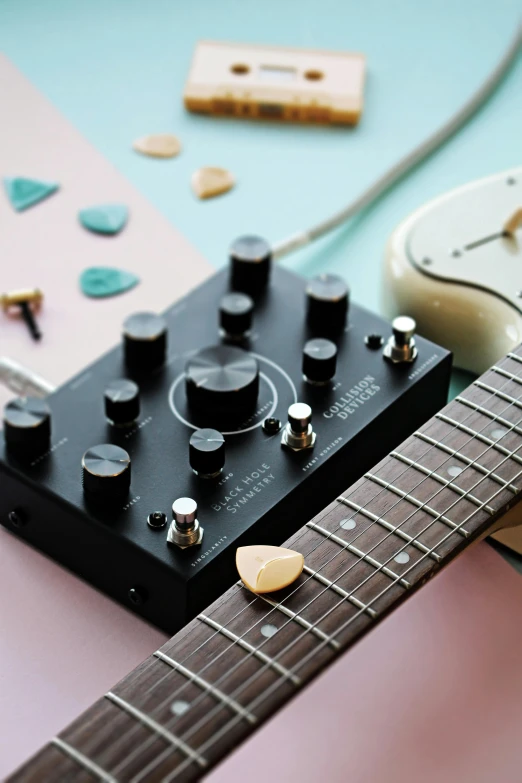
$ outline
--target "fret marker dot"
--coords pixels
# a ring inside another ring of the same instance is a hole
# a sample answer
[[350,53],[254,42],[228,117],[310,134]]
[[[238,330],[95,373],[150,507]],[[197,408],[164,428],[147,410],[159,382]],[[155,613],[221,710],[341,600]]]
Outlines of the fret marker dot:
[[190,705],[188,702],[181,700],[176,700],[171,706],[171,712],[175,715],[179,717],[186,713],[190,707]]
[[447,472],[450,476],[455,477],[461,474],[463,470],[464,469],[454,465],[451,466],[447,468]]
[[261,634],[267,638],[271,638],[273,636],[277,633],[278,629],[275,625],[270,624],[266,624],[262,626],[261,630]]
[[398,553],[397,553],[394,558],[395,562],[400,563],[398,564],[403,564],[407,563],[410,559],[410,555],[407,552],[403,551]]
[[356,523],[354,519],[342,519],[340,523],[340,527],[346,530],[351,530],[355,529],[356,525]]
[[495,439],[497,440],[501,438],[508,433],[508,430],[507,430],[503,428],[496,428],[491,431],[491,436]]

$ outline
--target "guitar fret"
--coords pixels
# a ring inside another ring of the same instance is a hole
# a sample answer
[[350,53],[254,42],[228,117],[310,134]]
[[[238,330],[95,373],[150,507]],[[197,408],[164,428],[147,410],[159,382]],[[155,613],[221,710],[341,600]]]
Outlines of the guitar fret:
[[428,469],[415,461],[408,458],[393,450],[390,455],[407,465],[412,467],[442,484],[442,485],[450,488],[462,497],[464,497],[479,508],[484,509],[492,515],[495,513],[492,507],[484,503],[474,496],[451,481],[446,479],[435,472]]
[[373,609],[367,606],[361,601],[318,572],[305,565],[303,571],[335,592],[353,604],[358,608],[366,612],[370,617],[374,618],[378,615]]
[[105,771],[97,764],[89,759],[89,758],[59,737],[54,737],[51,741],[51,743],[80,766],[97,777],[105,783],[118,783],[117,779]]
[[228,696],[216,687],[202,678],[202,677],[188,669],[160,650],[153,654],[158,658],[170,666],[191,681],[207,692],[253,725],[257,723],[257,718],[233,699]]
[[347,506],[371,520],[378,523],[418,549],[436,561],[440,561],[440,556],[415,538],[411,536],[399,527],[392,524],[379,515],[373,513],[356,503],[340,495],[337,500]]
[[[369,472],[302,527],[284,546],[300,551],[306,560],[300,580],[273,595],[253,595],[242,584],[229,590],[117,686],[116,693],[109,691],[64,733],[10,779],[14,783],[41,779],[53,783],[77,779],[116,783],[120,781],[197,781],[307,683],[393,608],[450,562],[467,544],[496,530],[495,522],[522,497],[522,404],[522,350],[520,346],[491,370]],[[110,721],[118,742],[113,742],[106,729]]]
[[[485,416],[492,421],[499,423],[506,427],[511,431],[516,433],[522,436],[522,430],[511,422],[510,422],[499,415],[492,413],[478,404],[464,398],[460,396],[455,397],[455,400],[474,410],[475,410]],[[511,455],[511,451],[507,453]]]
[[258,649],[225,627],[203,614],[199,614],[198,619],[205,623],[250,653],[255,657],[267,664],[273,669],[286,679],[290,680],[295,686],[301,686],[301,679],[276,661],[271,658],[262,651]]
[[504,369],[497,366],[493,366],[490,370],[517,383],[522,385],[522,379],[518,376]]
[[178,750],[180,750],[200,767],[204,769],[208,766],[208,761],[183,741],[166,729],[152,718],[117,695],[110,691],[105,694],[105,698],[112,702],[143,724]]
[[516,486],[505,481],[501,477],[485,468],[484,466],[460,452],[430,437],[419,431],[412,434],[415,437],[422,440],[430,445],[434,446],[448,454],[458,459],[494,481],[510,491],[516,495],[519,491]]
[[468,538],[470,533],[464,528],[450,519],[408,493],[370,473],[364,475],[371,480],[389,490],[398,496],[409,501],[414,505],[421,509],[434,518],[443,522],[454,529],[454,531]]
[[372,512],[349,499],[339,495],[337,500],[341,503],[359,514],[361,514],[374,522],[378,522],[380,525],[401,538],[422,552],[438,562],[440,559],[439,555],[424,544],[419,541],[397,525],[393,525],[381,516]]
[[391,578],[395,581],[397,581],[405,587],[410,588],[412,584],[405,579],[386,566],[380,563],[371,556],[366,554],[353,545],[348,543],[338,536],[330,532],[316,523],[308,522],[307,526],[354,554]]
[[[475,381],[473,385],[492,394],[496,397],[508,402],[518,408],[522,408],[522,403],[518,400],[507,394],[487,384],[480,381]],[[456,397],[460,401],[462,401],[460,397]]]
[[522,458],[504,447],[495,441],[457,421],[443,414],[438,413],[435,417],[459,430],[464,432],[481,441],[503,454],[509,457],[518,463],[522,465]]
[[307,630],[331,646],[334,650],[339,650],[340,646],[338,642],[297,613],[289,609],[280,603],[274,601],[263,594],[256,594],[257,598],[261,599],[276,609],[280,611],[288,617],[299,624]]

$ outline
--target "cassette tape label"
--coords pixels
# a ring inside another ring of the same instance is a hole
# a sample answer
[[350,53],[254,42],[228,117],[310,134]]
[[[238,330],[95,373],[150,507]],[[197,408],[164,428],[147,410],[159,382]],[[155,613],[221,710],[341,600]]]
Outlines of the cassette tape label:
[[319,51],[210,42],[201,42],[197,45],[184,94],[185,107],[194,112],[263,119],[356,125],[362,113],[365,71],[365,59],[362,54]]

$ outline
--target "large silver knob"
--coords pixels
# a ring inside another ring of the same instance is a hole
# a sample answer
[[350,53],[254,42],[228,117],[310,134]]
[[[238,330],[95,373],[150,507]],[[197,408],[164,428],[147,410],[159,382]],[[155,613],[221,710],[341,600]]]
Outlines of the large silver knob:
[[288,422],[283,432],[281,443],[284,447],[294,451],[313,448],[317,436],[313,430],[311,422],[312,418],[312,409],[308,404],[299,402],[291,405],[288,410]]
[[176,545],[182,549],[195,545],[201,544],[203,536],[203,530],[199,524],[197,517],[197,503],[191,498],[183,497],[175,500],[172,506],[172,512],[173,518],[167,536],[167,542]]
[[399,316],[392,321],[392,335],[385,346],[383,353],[385,358],[395,364],[400,363],[412,363],[416,358],[418,353],[415,343],[414,335],[416,327],[416,323],[414,319],[408,316]]

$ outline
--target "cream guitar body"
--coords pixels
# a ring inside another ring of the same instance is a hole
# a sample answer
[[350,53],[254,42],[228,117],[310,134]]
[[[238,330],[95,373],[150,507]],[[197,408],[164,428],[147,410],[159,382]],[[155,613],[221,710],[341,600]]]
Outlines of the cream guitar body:
[[[402,313],[415,317],[419,333],[452,350],[455,366],[481,374],[522,341],[522,232],[520,224],[522,201],[522,166],[469,184],[447,193],[420,207],[397,227],[389,239],[386,250],[382,296],[382,309],[390,318]],[[492,536],[522,555],[521,510],[516,508],[502,519],[504,528]]]
[[478,374],[483,372],[522,340],[522,166],[476,181],[449,192],[422,206],[402,222],[391,235],[386,250],[382,302],[383,311],[388,317],[406,313],[416,319],[419,333],[452,350],[455,365]]

